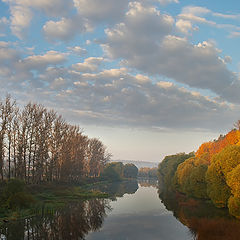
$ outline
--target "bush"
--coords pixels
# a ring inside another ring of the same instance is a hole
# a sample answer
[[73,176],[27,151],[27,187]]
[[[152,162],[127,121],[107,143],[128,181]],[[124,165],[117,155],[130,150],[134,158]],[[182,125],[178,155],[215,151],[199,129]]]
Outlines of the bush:
[[7,201],[7,204],[10,209],[26,208],[28,207],[35,202],[34,198],[30,194],[23,192],[19,192],[15,194],[10,196]]
[[35,201],[31,194],[30,194],[26,192],[25,183],[22,181],[17,179],[13,179],[9,181],[8,181],[5,186],[3,190],[3,192],[0,199],[1,205],[5,207],[6,208],[13,209],[22,208],[26,208],[28,207],[35,202]]
[[102,178],[107,180],[114,181],[118,181],[122,178],[121,177],[117,170],[110,164],[106,166],[101,175]]

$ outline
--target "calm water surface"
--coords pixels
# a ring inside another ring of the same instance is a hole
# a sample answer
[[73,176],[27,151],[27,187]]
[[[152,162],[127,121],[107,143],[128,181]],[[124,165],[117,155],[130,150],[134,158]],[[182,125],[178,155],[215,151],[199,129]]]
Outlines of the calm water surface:
[[86,239],[89,240],[131,240],[129,239],[144,240],[183,240],[192,239],[189,230],[173,216],[172,212],[167,210],[159,198],[157,188],[152,186],[141,186],[139,183],[139,187],[134,194],[126,194],[122,197],[118,197],[115,201],[110,202],[111,211],[109,211],[102,227],[99,231],[90,233]]
[[80,239],[93,240],[191,240],[195,239],[202,240],[230,240],[240,239],[240,223],[228,216],[225,211],[217,210],[211,206],[204,204],[203,205],[193,201],[185,202],[182,196],[161,194],[161,200],[159,197],[158,190],[155,184],[149,184],[149,182],[130,182],[126,183],[117,183],[109,185],[102,185],[99,187],[102,191],[109,192],[115,196],[111,199],[96,199],[69,203],[66,207],[53,212],[44,210],[41,216],[29,218],[24,220],[6,224],[0,228],[0,240],[39,240],[43,239],[56,240],[76,240]]

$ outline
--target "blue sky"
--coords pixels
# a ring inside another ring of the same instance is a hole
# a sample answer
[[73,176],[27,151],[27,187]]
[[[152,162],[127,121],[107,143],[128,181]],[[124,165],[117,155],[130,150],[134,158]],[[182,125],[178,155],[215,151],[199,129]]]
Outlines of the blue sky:
[[124,159],[160,161],[164,155],[195,150],[202,142],[216,138],[221,133],[225,133],[232,128],[234,122],[239,119],[240,101],[239,93],[240,89],[239,71],[240,67],[240,50],[239,46],[240,34],[240,20],[239,3],[235,1],[152,0],[71,0],[1,0],[0,6],[0,96],[10,93],[22,106],[29,101],[41,103],[50,108],[54,108],[69,121],[80,125],[88,135],[102,139],[112,153],[114,159]]

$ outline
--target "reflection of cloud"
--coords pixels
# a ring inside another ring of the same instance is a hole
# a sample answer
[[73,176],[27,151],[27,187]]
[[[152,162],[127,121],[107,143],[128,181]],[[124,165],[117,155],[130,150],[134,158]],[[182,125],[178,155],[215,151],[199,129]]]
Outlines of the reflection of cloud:
[[[189,232],[188,228],[184,226],[173,217],[172,214],[163,212],[156,211],[143,214],[137,214],[137,213],[133,215],[129,214],[125,215],[111,215],[107,217],[101,230],[102,231],[90,233],[87,237],[88,240],[94,239],[105,240],[112,239],[116,240],[129,239],[135,239],[144,240],[148,239],[157,240],[161,239],[168,240],[172,239],[185,240],[189,238]],[[159,200],[159,205],[161,204]]]

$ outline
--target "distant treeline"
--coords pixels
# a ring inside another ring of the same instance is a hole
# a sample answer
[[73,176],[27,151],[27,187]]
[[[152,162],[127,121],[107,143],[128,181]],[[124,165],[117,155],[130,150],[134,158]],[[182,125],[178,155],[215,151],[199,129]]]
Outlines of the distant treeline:
[[[221,136],[216,140],[205,143],[201,145],[195,154],[193,153],[188,154],[182,153],[165,157],[163,161],[159,164],[158,173],[160,185],[160,188],[169,191],[179,191],[191,197],[203,199],[211,199],[215,206],[221,208],[227,207],[232,215],[240,219],[240,130],[234,129],[224,136]],[[238,122],[238,127],[240,122]]]
[[0,101],[0,180],[15,178],[23,180],[28,183],[34,183],[58,181],[71,182],[77,182],[86,177],[99,177],[110,157],[110,155],[101,141],[95,138],[91,139],[83,133],[79,126],[71,125],[66,122],[62,117],[52,110],[47,110],[44,106],[37,104],[29,103],[21,109],[17,106],[16,101],[12,100],[9,95],[2,101]]
[[143,178],[157,178],[157,170],[159,169],[155,168],[143,167],[139,169],[138,173],[138,177]]
[[124,178],[137,178],[138,172],[138,168],[133,164],[124,164],[121,162],[110,162],[112,163],[107,163],[101,175],[101,177],[106,178],[104,179],[114,180],[118,181]]

